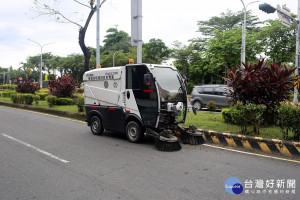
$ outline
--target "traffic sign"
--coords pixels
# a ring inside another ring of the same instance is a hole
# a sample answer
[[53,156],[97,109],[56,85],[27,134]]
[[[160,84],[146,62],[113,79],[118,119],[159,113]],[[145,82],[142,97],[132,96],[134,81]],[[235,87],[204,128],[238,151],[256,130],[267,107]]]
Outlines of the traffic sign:
[[288,8],[284,5],[282,6],[282,10],[280,6],[281,5],[277,5],[277,13],[280,20],[281,20],[283,25],[289,27],[290,27],[291,23],[291,16],[290,9]]

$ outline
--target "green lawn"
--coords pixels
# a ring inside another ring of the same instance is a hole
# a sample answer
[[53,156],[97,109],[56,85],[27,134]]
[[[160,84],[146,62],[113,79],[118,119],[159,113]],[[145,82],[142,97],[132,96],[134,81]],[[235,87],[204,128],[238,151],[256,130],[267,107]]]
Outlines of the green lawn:
[[[197,115],[194,115],[193,112],[189,112],[187,116],[186,123],[183,125],[187,126],[192,125],[196,125],[198,128],[223,132],[235,133],[240,134],[240,127],[235,125],[228,124],[223,121],[221,114],[212,113],[208,112],[197,112]],[[282,139],[282,134],[280,128],[275,126],[271,126],[273,127],[262,127],[260,130],[260,137],[270,138],[277,139]],[[68,106],[53,106],[52,109],[63,111],[74,112],[78,112],[78,109],[76,105],[72,105]],[[46,101],[40,101],[37,107],[44,108],[49,108],[49,107]],[[12,103],[12,102],[10,98],[6,98],[0,97],[0,101],[5,102]],[[248,135],[253,135],[252,127],[248,126]],[[290,132],[289,139],[289,141],[293,139],[292,135]],[[36,106],[34,102],[32,106]]]

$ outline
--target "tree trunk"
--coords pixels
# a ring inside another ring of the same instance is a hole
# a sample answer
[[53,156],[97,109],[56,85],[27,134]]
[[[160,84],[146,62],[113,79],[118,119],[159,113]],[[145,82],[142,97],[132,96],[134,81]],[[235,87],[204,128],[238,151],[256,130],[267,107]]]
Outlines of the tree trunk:
[[88,26],[93,15],[96,9],[95,7],[93,8],[92,8],[86,21],[85,26],[80,28],[79,33],[79,44],[84,55],[85,59],[85,61],[84,65],[85,71],[89,71],[90,69],[90,63],[91,53],[87,47],[86,48],[85,41],[85,36]]

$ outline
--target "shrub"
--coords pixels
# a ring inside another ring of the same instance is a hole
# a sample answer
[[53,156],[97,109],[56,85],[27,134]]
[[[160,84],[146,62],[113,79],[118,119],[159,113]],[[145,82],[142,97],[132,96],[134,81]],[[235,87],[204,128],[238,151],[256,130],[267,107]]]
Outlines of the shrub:
[[50,95],[52,96],[47,96],[46,98],[47,104],[48,102],[49,107],[53,107],[54,104],[55,106],[55,102],[57,97],[55,96]]
[[245,105],[244,106],[242,102],[238,102],[237,104],[227,109],[223,109],[222,112],[222,116],[224,120],[226,123],[230,123],[238,125],[241,127],[241,132],[245,134],[247,133],[247,128],[250,124],[253,128],[253,132],[256,134],[259,134],[259,130],[260,126],[263,122],[263,114],[266,109],[266,106],[264,105],[247,104]]
[[10,90],[2,92],[2,97],[6,98],[10,97],[14,94],[16,94],[16,91],[13,90]]
[[39,95],[34,95],[33,98],[36,105],[38,105],[40,99],[41,99]]
[[10,96],[12,97],[10,97],[14,104],[15,103],[19,103],[20,97],[19,99],[18,95],[21,95],[16,93],[12,95]]
[[81,94],[73,94],[72,97],[72,99],[81,98],[83,98],[83,95]]
[[84,102],[84,98],[81,94],[81,96],[78,95],[74,100],[76,105],[77,105],[78,109],[78,112],[83,112],[84,110],[84,106],[85,106]]
[[265,109],[266,111],[266,107],[265,105],[247,104],[244,107],[244,108],[246,111],[246,116],[248,123],[252,125],[253,128],[253,132],[258,135],[259,135],[260,126],[263,122],[263,116]]
[[222,116],[223,120],[224,118],[225,123],[233,124],[232,118],[231,115],[231,109],[227,108],[223,108],[221,112]]
[[23,104],[32,105],[32,103],[34,99],[34,95],[32,94],[22,93],[24,94],[20,93],[15,93],[17,94],[13,94],[11,97],[11,98],[13,102],[14,103]]
[[48,93],[36,93],[36,95],[40,96],[40,100],[44,101],[45,99],[46,101],[46,97],[48,96]]
[[32,104],[34,100],[33,96],[35,95],[31,94],[22,94],[24,101],[24,103],[28,105],[32,105]]
[[53,95],[57,97],[63,97],[70,98],[75,91],[75,82],[73,78],[73,77],[66,75],[63,76],[58,78],[58,79],[50,81],[49,84],[50,93]]
[[55,101],[55,105],[73,105],[74,104],[74,100],[71,98],[56,98]]
[[17,86],[18,85],[5,84],[3,85],[2,86],[1,84],[0,89],[6,90],[4,89],[11,90],[15,90]]
[[241,102],[237,102],[237,104],[232,107],[231,108],[231,114],[232,122],[235,124],[240,126],[241,130],[242,133],[246,134],[247,132],[247,128],[248,124],[247,120],[246,111],[243,106],[243,103]]
[[41,88],[43,89],[39,89],[38,93],[49,93],[51,91],[47,88]]
[[218,107],[216,105],[215,101],[209,101],[207,105],[206,106],[207,109],[211,112],[212,112],[216,111]]
[[20,93],[29,93],[33,94],[37,91],[39,90],[39,83],[33,83],[31,80],[27,79],[26,78],[25,82],[18,81],[17,84],[17,86],[16,91]]
[[283,136],[284,139],[287,139],[289,130],[293,130],[292,131],[294,135],[294,140],[299,140],[300,134],[300,104],[296,104],[287,102],[282,102],[277,108],[278,117],[277,118],[277,122],[279,126],[281,129]]

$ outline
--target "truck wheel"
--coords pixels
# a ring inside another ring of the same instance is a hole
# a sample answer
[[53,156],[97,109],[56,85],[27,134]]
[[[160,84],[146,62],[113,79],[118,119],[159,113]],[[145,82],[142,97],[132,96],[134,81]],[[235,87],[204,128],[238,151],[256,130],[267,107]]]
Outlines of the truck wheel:
[[144,133],[142,128],[140,124],[134,121],[131,121],[127,124],[126,129],[126,135],[129,141],[134,143],[138,143],[139,142],[143,139]]
[[103,129],[102,123],[98,116],[93,116],[91,119],[91,130],[94,135],[100,135],[102,134],[104,130]]
[[198,110],[200,110],[202,107],[201,102],[197,101],[195,101],[193,105],[193,107],[197,109]]

